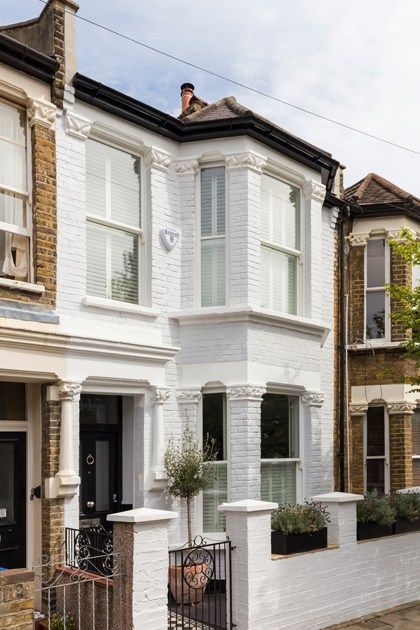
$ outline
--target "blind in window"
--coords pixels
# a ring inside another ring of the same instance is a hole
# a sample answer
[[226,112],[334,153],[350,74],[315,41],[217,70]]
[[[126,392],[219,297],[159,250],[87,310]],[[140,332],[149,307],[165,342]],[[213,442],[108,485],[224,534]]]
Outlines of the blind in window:
[[6,188],[13,188],[25,193],[27,189],[26,158],[26,121],[25,112],[0,101],[0,186]]
[[133,303],[138,303],[138,285],[139,259],[138,236],[120,230],[116,230],[91,223],[87,223],[87,289],[89,295]]
[[267,462],[261,461],[261,500],[279,503],[296,503],[296,462]]
[[128,153],[93,140],[88,140],[87,145],[87,208],[89,214],[134,227],[140,227],[140,159]]
[[201,244],[201,302],[203,307],[209,306],[225,305],[225,241],[224,239],[214,239],[203,240]]
[[201,170],[201,301],[202,307],[224,305],[226,301],[225,262],[225,167],[215,167]]
[[269,309],[291,314],[297,314],[297,266],[298,262],[296,256],[290,255],[262,245],[261,252],[261,299],[262,307]]
[[202,169],[201,174],[201,236],[219,236],[225,234],[225,171],[224,167]]
[[420,456],[420,409],[416,409],[412,417],[412,449],[413,455]]
[[263,175],[261,187],[261,229],[262,239],[276,244],[298,250],[300,245],[299,240],[300,194],[299,189],[268,175]]
[[227,501],[227,463],[218,461],[211,464],[211,468],[212,484],[203,491],[203,532],[217,532],[225,530],[225,515],[219,513],[217,507]]

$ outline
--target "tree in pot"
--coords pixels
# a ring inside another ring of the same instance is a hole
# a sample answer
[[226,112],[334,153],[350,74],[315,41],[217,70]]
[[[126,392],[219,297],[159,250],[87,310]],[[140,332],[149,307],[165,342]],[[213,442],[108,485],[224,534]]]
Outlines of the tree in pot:
[[[164,468],[168,477],[168,486],[167,490],[170,496],[186,500],[187,512],[188,547],[193,545],[192,529],[192,517],[191,512],[193,499],[202,491],[211,485],[214,480],[214,476],[212,462],[216,459],[217,453],[214,447],[215,441],[208,436],[201,447],[190,429],[185,427],[181,445],[171,438],[164,455]],[[205,561],[205,555],[195,554],[188,555],[186,560],[180,565],[170,566],[170,585],[171,591],[177,603],[192,604],[199,602],[203,597],[205,588],[210,578],[212,570]],[[197,561],[201,557],[202,561]],[[183,555],[181,551],[181,559]]]

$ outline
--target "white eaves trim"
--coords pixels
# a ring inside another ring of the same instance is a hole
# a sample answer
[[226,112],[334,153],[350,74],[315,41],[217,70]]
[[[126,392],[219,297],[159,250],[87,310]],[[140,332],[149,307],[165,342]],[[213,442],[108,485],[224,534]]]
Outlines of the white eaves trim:
[[278,325],[280,327],[286,328],[311,334],[322,338],[322,343],[324,342],[331,328],[324,323],[303,317],[281,313],[258,307],[250,306],[244,306],[230,307],[225,306],[221,307],[214,307],[195,309],[169,313],[168,317],[179,321],[180,325],[185,325],[197,323],[220,321],[248,321]]

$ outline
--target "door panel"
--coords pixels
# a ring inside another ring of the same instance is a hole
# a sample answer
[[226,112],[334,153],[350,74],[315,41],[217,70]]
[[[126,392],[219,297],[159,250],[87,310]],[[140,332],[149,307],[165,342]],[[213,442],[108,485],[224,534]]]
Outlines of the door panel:
[[0,567],[7,568],[22,568],[26,566],[26,433],[0,433]]

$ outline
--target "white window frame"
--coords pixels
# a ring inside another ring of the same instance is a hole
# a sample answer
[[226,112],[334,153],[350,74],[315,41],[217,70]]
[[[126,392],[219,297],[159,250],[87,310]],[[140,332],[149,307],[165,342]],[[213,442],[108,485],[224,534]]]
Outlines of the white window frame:
[[[385,236],[378,235],[370,237],[368,240],[384,240],[384,250],[385,282],[382,287],[367,287],[367,246],[365,247],[364,256],[364,339],[366,343],[373,344],[379,344],[391,341],[390,299],[390,296],[383,286],[390,282],[390,248]],[[383,290],[385,297],[385,330],[384,337],[371,339],[367,337],[367,301],[366,297],[368,292],[378,292]]]
[[[275,388],[267,388],[266,394],[293,396],[298,399],[298,441],[299,457],[295,458],[274,458],[262,459],[260,456],[260,471],[262,463],[276,463],[280,462],[285,463],[295,463],[296,487],[296,503],[302,503],[304,496],[304,437],[303,433],[304,429],[303,410],[303,405],[301,397],[297,392]],[[260,427],[261,425],[261,415],[260,417]]]
[[[4,186],[0,181],[0,192],[10,193],[21,199],[25,206],[26,228],[21,227],[8,223],[0,221],[0,231],[7,232],[24,236],[28,238],[28,270],[27,279],[21,282],[23,286],[32,282],[34,277],[32,237],[33,233],[32,214],[32,175],[31,142],[31,136],[29,123],[26,108],[6,98],[0,97],[0,101],[18,110],[22,111],[25,115],[26,149],[26,191]],[[0,275],[0,282],[7,280]],[[9,143],[9,139],[0,137]]]
[[384,490],[387,494],[390,490],[390,455],[389,432],[389,413],[386,407],[382,405],[369,404],[369,407],[381,407],[384,411],[384,437],[385,447],[383,456],[367,456],[367,412],[364,414],[363,425],[363,475],[364,493],[367,493],[367,460],[384,460]]
[[[201,162],[195,177],[195,187],[196,197],[195,210],[196,220],[195,224],[196,230],[196,284],[197,289],[195,300],[196,308],[200,309],[203,308],[218,308],[229,305],[229,297],[230,293],[229,286],[229,224],[228,220],[229,216],[228,206],[229,172],[224,161],[217,160],[213,162]],[[225,172],[225,230],[224,235],[206,236],[201,236],[201,170],[223,167]],[[203,240],[224,239],[225,243],[225,301],[224,305],[208,307],[202,306],[201,277],[201,244]]]
[[[203,388],[201,392],[201,396],[197,411],[197,425],[196,429],[198,442],[202,447],[204,438],[203,431],[203,396],[207,394],[224,394],[225,398],[226,428],[226,441],[225,448],[227,455],[227,459],[221,461],[226,462],[227,470],[227,502],[230,498],[230,425],[229,410],[226,389],[219,388]],[[208,538],[215,540],[225,540],[226,536],[226,532],[204,532],[203,520],[204,496],[202,490],[196,498],[195,523],[196,521],[196,533],[203,534]]]
[[[299,210],[298,214],[299,234],[298,232],[300,246],[299,250],[292,248],[261,238],[260,243],[260,253],[263,247],[289,255],[295,256],[297,260],[296,271],[296,313],[290,315],[298,316],[302,315],[304,306],[303,301],[303,283],[304,251],[304,231],[302,217],[302,207],[304,199],[301,184],[296,181],[290,181],[286,178],[281,176],[274,172],[269,170],[264,170],[261,178],[265,175],[295,188],[299,191]],[[274,309],[273,304],[273,292],[271,289],[270,294],[271,295],[269,309],[274,312],[281,312]],[[272,285],[273,278],[271,273],[270,281],[270,285]]]
[[[86,201],[86,226],[89,223],[126,232],[138,237],[138,276],[137,281],[138,299],[137,303],[133,303],[117,300],[111,297],[107,297],[91,296],[87,290],[87,272],[86,275],[86,294],[88,298],[104,300],[113,304],[125,306],[136,305],[143,306],[147,306],[148,300],[148,288],[146,285],[146,280],[149,276],[146,267],[146,257],[145,234],[147,233],[146,218],[147,215],[145,203],[146,204],[145,184],[146,172],[143,155],[130,146],[122,143],[115,142],[99,134],[91,133],[88,140],[94,141],[134,156],[140,160],[140,181],[139,208],[140,224],[139,228],[120,222],[110,219],[111,213],[111,207],[109,207],[109,198],[107,192],[106,199],[106,219],[90,214]],[[106,259],[107,273],[107,283],[109,275],[110,257],[109,245],[107,241]],[[86,189],[88,186],[87,168],[86,169]],[[86,247],[90,246],[86,240]]]

